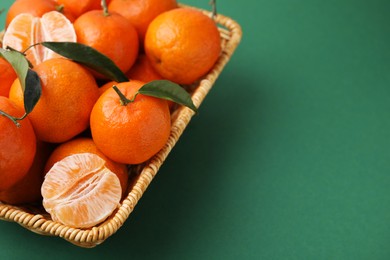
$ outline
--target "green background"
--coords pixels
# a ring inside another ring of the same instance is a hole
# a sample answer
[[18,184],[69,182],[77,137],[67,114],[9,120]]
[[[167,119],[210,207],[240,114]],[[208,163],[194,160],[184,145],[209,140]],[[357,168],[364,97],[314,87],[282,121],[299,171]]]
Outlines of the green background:
[[[103,259],[114,256],[123,259],[390,259],[390,0],[303,0],[218,1],[218,11],[234,19],[242,26],[244,34],[240,45],[201,107],[126,223],[118,232],[94,249],[79,248],[59,238],[41,236],[28,231],[14,223],[0,222],[0,259],[60,259],[77,258]],[[181,2],[204,8],[210,8],[207,1],[185,0]],[[1,0],[1,6],[7,8],[13,1]],[[1,17],[3,27],[4,13]]]

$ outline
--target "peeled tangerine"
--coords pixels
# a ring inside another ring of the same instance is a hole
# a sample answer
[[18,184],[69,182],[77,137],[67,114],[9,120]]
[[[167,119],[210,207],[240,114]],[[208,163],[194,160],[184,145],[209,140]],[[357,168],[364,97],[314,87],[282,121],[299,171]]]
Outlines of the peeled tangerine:
[[110,216],[119,205],[122,192],[119,179],[115,174],[105,167],[105,161],[95,154],[89,153],[81,153],[66,157],[54,165],[46,175],[41,190],[43,198],[43,205],[45,209],[51,216],[53,220],[74,228],[88,228],[100,223]]

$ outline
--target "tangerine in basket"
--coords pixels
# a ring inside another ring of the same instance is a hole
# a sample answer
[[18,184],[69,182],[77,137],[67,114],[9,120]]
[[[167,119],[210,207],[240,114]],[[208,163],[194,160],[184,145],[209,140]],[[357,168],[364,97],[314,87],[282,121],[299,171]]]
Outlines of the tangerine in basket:
[[155,70],[150,61],[145,54],[141,53],[142,54],[139,54],[135,63],[132,67],[126,74],[127,77],[132,80],[138,80],[146,83],[151,81],[154,80],[159,80],[164,78]]
[[151,21],[160,14],[167,11],[178,7],[176,0],[118,0],[112,0],[108,7],[108,11],[118,13],[123,16],[131,22],[135,27],[138,33],[139,38],[141,43],[143,43],[147,29]]
[[165,12],[156,17],[149,25],[145,38],[144,48],[147,55],[158,73],[166,79],[170,80],[179,84],[190,84],[206,74],[215,64],[221,52],[221,41],[219,32],[215,22],[200,11],[190,8],[178,8]]
[[97,155],[103,159],[107,168],[117,175],[120,181],[123,195],[125,195],[127,188],[128,180],[128,176],[127,165],[119,163],[113,161],[103,154],[96,146],[92,139],[87,137],[79,137],[58,145],[51,154],[46,163],[44,173],[48,172],[55,163],[70,155],[80,153],[92,153]]
[[21,52],[25,52],[27,59],[31,62],[34,67],[44,61],[49,59],[61,57],[60,55],[41,45],[37,45],[33,46],[34,44],[46,41],[53,41],[57,42],[59,41],[76,42],[76,34],[72,24],[64,15],[56,11],[53,11],[46,13],[40,18],[27,13],[23,13],[16,16],[9,25],[3,37],[3,48],[10,47]]
[[89,11],[101,9],[101,0],[82,0],[84,1],[76,0],[54,0],[56,1],[58,5],[62,7],[64,11],[70,13],[73,17],[77,18],[81,15]]
[[16,79],[17,75],[9,62],[7,62],[4,58],[0,58],[0,96],[3,96],[8,97],[9,95],[9,90],[15,79]]
[[[35,67],[35,70],[41,79],[42,93],[40,98],[33,110],[28,116],[35,130],[38,139],[46,142],[59,143],[72,139],[73,137],[87,129],[89,125],[89,117],[93,106],[99,96],[99,92],[98,87],[94,78],[90,72],[80,65],[72,61],[62,58],[55,58],[43,62]],[[17,78],[10,89],[10,98],[20,106],[24,104],[23,92],[19,81]]]
[[116,13],[108,13],[102,10],[93,10],[82,15],[74,22],[74,26],[77,36],[77,41],[93,48],[110,58],[124,73],[128,71],[134,63],[138,54],[139,45],[137,32],[132,24],[122,16]]
[[27,173],[32,164],[36,151],[36,139],[33,128],[28,118],[19,121],[20,126],[19,127],[9,118],[4,113],[10,116],[21,118],[24,114],[23,109],[6,97],[0,96],[0,192],[10,188],[23,178]]
[[33,163],[28,172],[24,177],[9,189],[4,191],[0,191],[0,201],[10,204],[15,205],[35,203],[41,203],[42,199],[41,192],[41,186],[43,182],[44,174],[43,168],[52,148],[50,144],[37,141],[37,147],[35,157]]
[[91,113],[90,126],[93,139],[99,149],[108,157],[115,161],[127,164],[138,164],[144,162],[160,151],[169,138],[171,126],[170,112],[167,102],[164,100],[140,94],[136,95],[137,91],[143,86],[143,82],[132,80],[131,82],[117,83],[117,88],[124,97],[122,97],[112,88],[107,90],[100,96]]
[[104,160],[96,154],[90,153],[81,153],[68,156],[56,163],[45,176],[41,189],[43,200],[43,205],[45,209],[51,216],[53,220],[70,227],[79,228],[90,228],[102,222],[110,216],[119,206],[122,192],[120,182],[117,176],[107,168]]
[[36,17],[40,17],[46,13],[51,11],[55,11],[56,9],[56,5],[54,1],[52,0],[18,0],[13,2],[13,3],[8,10],[6,18],[5,26],[7,28],[11,21],[18,15],[22,13],[28,13]]

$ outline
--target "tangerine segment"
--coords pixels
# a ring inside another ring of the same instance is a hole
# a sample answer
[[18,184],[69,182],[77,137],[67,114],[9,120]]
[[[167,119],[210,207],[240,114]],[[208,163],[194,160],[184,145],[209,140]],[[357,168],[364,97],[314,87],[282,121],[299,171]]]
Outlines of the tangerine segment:
[[74,228],[87,228],[92,227],[102,222],[113,213],[118,206],[120,202],[122,192],[120,182],[117,176],[107,168],[105,166],[105,161],[95,154],[89,153],[82,153],[69,156],[56,163],[46,175],[41,190],[43,198],[43,205],[45,209],[51,216],[53,220]]
[[56,11],[52,11],[45,14],[40,18],[27,13],[23,13],[16,16],[9,25],[4,35],[3,42],[3,48],[9,47],[22,52],[26,51],[25,53],[27,58],[34,66],[46,60],[62,56],[46,48],[41,45],[37,45],[30,48],[29,47],[37,43],[48,41],[53,41],[57,42],[59,41],[76,42],[76,34],[72,24],[64,15]]

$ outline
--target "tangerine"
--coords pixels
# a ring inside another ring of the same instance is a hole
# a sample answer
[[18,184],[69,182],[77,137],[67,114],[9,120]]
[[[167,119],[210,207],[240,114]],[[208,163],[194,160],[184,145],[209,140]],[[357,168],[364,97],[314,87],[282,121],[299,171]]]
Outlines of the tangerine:
[[92,153],[81,153],[68,156],[56,163],[45,176],[41,189],[43,200],[43,205],[45,209],[51,216],[53,220],[68,226],[76,228],[88,228],[100,223],[110,216],[119,205],[122,192],[120,182],[117,176],[105,166],[105,161],[97,155]]
[[219,32],[215,22],[209,17],[196,9],[188,8],[178,8],[165,12],[156,17],[150,24],[146,33],[144,46],[146,54],[151,61],[153,66],[160,75],[166,79],[170,80],[179,84],[191,84],[207,73],[213,66],[217,60],[221,52],[221,40]]
[[115,161],[127,164],[138,164],[144,162],[160,151],[169,138],[171,126],[170,112],[167,102],[164,100],[140,94],[135,95],[144,84],[143,82],[132,80],[131,82],[117,83],[117,88],[124,97],[120,97],[116,91],[112,88],[105,91],[99,98],[93,108],[91,113],[90,126],[93,139],[99,149],[108,157]]
[[[39,140],[54,143],[60,143],[71,139],[88,128],[89,122],[89,116],[93,106],[99,95],[98,87],[92,74],[80,65],[72,61],[62,58],[55,58],[43,62],[36,66],[35,70],[41,79],[42,93],[40,98],[33,110],[28,116],[33,126]],[[17,78],[10,89],[10,99],[14,101],[21,106],[24,101],[22,89],[20,85],[20,81]]]
[[20,126],[19,127],[2,113],[6,113],[7,115],[19,118],[24,115],[23,109],[6,97],[0,96],[0,174],[0,191],[8,190],[10,188],[23,178],[27,173],[32,164],[36,151],[36,139],[33,128],[28,118],[19,121]]
[[75,21],[74,26],[77,36],[77,42],[90,46],[110,58],[124,73],[128,71],[134,63],[138,54],[139,45],[137,32],[131,23],[119,14],[113,13],[108,14],[100,10],[93,10],[82,15]]
[[112,0],[108,7],[108,11],[118,13],[127,19],[133,24],[137,31],[141,44],[142,44],[148,27],[151,21],[160,14],[164,12],[178,7],[176,0]]

